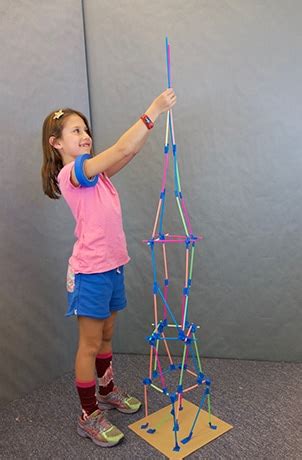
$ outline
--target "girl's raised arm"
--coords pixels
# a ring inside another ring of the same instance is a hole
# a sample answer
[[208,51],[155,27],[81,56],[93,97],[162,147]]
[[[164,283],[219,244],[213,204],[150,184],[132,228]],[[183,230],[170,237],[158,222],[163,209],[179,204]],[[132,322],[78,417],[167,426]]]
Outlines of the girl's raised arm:
[[[114,145],[92,158],[85,161],[83,166],[85,174],[89,179],[103,172],[107,173],[109,177],[126,165],[141,149],[144,145],[149,136],[150,131],[144,123],[139,119],[136,123],[125,132]],[[145,113],[154,123],[160,114],[168,111],[176,104],[176,96],[173,89],[171,88],[166,90],[155,99]],[[75,185],[79,185],[73,167],[72,174],[72,181]]]

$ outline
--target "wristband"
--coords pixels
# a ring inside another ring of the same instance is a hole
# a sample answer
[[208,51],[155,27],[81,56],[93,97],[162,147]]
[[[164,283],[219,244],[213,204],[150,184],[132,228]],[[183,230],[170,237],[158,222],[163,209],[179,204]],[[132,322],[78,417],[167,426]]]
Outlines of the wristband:
[[96,176],[90,179],[87,178],[84,172],[83,164],[85,160],[91,158],[91,154],[84,154],[77,157],[74,163],[74,167],[75,175],[80,185],[81,185],[85,187],[91,187],[95,185],[98,181],[98,176]]
[[153,128],[154,124],[150,118],[147,116],[149,115],[143,114],[140,118],[144,123],[149,130]]

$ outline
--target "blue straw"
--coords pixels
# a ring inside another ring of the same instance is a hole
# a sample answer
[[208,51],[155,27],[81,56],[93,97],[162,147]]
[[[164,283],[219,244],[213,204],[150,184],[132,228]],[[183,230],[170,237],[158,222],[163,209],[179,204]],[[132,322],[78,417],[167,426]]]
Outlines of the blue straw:
[[170,77],[170,69],[168,55],[168,37],[166,37],[166,56],[167,70],[168,84],[168,88],[172,87],[171,86]]

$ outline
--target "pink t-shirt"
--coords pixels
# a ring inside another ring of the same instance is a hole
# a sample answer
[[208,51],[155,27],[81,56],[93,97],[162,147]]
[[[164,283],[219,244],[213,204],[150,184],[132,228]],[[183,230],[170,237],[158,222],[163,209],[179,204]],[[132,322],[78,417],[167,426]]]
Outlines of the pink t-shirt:
[[75,273],[101,273],[118,267],[127,263],[130,259],[128,254],[126,240],[122,222],[122,214],[120,202],[118,194],[110,179],[104,174],[100,174],[97,184],[92,187],[75,187],[71,182],[70,177],[74,162],[71,162],[63,167],[58,176],[58,181],[61,192],[64,198],[69,206],[76,221],[75,232],[76,241],[74,245],[72,254],[69,260],[69,264]]

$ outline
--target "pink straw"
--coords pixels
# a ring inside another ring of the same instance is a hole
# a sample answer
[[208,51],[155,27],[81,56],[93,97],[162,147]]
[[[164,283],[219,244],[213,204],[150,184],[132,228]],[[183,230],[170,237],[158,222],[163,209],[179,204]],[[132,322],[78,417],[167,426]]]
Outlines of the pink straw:
[[153,347],[151,347],[150,354],[149,370],[149,378],[152,379],[152,371],[153,355]]
[[[176,240],[170,240],[166,239],[162,240],[158,239],[152,240],[153,243],[163,244],[168,243],[177,243],[181,244],[185,241],[174,239]],[[144,243],[149,243],[150,240],[143,240]],[[194,241],[198,241],[196,240],[191,240],[191,242]]]
[[155,293],[154,296],[154,313],[155,325],[156,329],[158,325],[158,321],[157,306],[157,298]]
[[165,154],[164,166],[164,170],[163,174],[162,183],[161,192],[164,192],[165,186],[166,186],[167,174],[168,169],[169,165],[169,155],[167,154]]
[[162,386],[164,388],[166,387],[165,382],[165,380],[162,372],[162,368],[160,363],[158,351],[157,351],[156,347],[153,347],[156,355],[156,358],[159,371],[159,374]]
[[168,347],[167,342],[165,339],[165,337],[164,333],[162,333],[163,339],[164,337],[164,342],[169,359],[171,365],[172,363],[173,365],[173,360],[172,360],[170,352]]
[[192,375],[196,377],[197,377],[197,374],[196,373],[192,371],[187,368],[186,371]]
[[145,417],[148,417],[148,402],[147,389],[147,385],[145,385],[144,388],[144,392],[145,408]]
[[162,199],[160,199],[159,202],[156,216],[153,230],[152,234],[152,238],[154,238],[158,221],[160,211],[162,202]]
[[184,390],[183,389],[183,393],[189,392],[189,391],[194,389],[199,386],[197,385],[199,384],[196,384],[192,386]]

